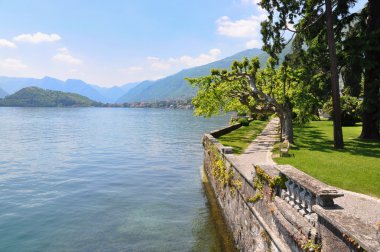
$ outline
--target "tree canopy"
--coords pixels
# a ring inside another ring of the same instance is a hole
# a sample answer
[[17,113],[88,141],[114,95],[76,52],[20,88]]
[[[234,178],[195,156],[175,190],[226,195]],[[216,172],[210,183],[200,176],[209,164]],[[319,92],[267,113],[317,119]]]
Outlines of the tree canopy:
[[[275,113],[280,117],[284,136],[293,141],[292,120],[304,123],[314,116],[318,116],[318,109],[329,108],[334,121],[334,147],[343,149],[342,118],[345,124],[355,123],[359,118],[363,118],[363,128],[361,137],[367,139],[379,139],[380,97],[380,46],[380,1],[369,0],[367,6],[359,12],[353,14],[352,9],[357,0],[261,0],[260,5],[268,14],[268,19],[262,22],[263,48],[272,57],[264,68],[260,70],[260,65],[257,59],[244,59],[233,63],[230,70],[214,69],[209,76],[191,79],[188,80],[193,86],[198,88],[197,96],[193,99],[196,114],[208,116],[217,114],[221,111],[232,111],[256,113]],[[290,42],[293,50],[280,62],[280,55]],[[288,33],[293,34],[287,42]],[[355,110],[354,117],[351,110]]]
[[245,58],[241,61],[234,61],[230,70],[222,70],[214,69],[209,76],[187,79],[193,86],[198,88],[197,96],[193,100],[196,115],[210,116],[225,112],[235,111],[242,112],[249,112],[250,114],[275,113],[280,117],[284,135],[289,141],[293,142],[293,127],[292,122],[293,112],[297,110],[297,118],[303,123],[312,112],[312,110],[308,110],[310,101],[314,100],[310,93],[304,91],[308,89],[306,84],[302,81],[302,70],[294,70],[285,64],[277,68],[275,66],[275,60],[270,58],[265,68],[261,69],[258,58],[249,59]]

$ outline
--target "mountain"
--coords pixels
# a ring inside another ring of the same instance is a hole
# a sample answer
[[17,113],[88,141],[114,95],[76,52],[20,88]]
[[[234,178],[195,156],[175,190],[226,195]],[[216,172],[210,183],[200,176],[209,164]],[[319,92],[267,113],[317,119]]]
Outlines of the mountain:
[[[224,69],[228,69],[234,60],[240,60],[244,57],[252,58],[258,56],[262,67],[265,65],[269,55],[259,49],[250,49],[238,53],[227,58],[204,65],[183,70],[170,76],[154,81],[144,81],[140,83],[132,83],[117,87],[107,88],[89,84],[81,80],[71,79],[64,81],[49,77],[45,77],[41,79],[31,78],[26,78],[0,77],[0,88],[8,94],[12,94],[23,88],[33,86],[45,89],[58,91],[75,93],[89,98],[95,101],[106,103],[145,102],[149,102],[175,100],[185,100],[192,97],[196,94],[196,89],[192,88],[184,78],[191,77],[196,77],[209,75],[211,69],[215,68]],[[280,56],[280,60],[284,58],[284,55],[290,52],[290,46],[288,46]]]
[[4,91],[4,90],[0,88],[0,98],[3,98],[8,95],[8,93]]
[[132,88],[136,86],[139,83],[126,84],[120,87],[115,87],[109,88],[99,87],[95,85],[89,84],[81,80],[71,79],[64,81],[49,77],[45,77],[41,79],[31,78],[2,77],[1,77],[0,75],[0,88],[4,90],[7,94],[12,94],[18,91],[23,88],[33,86],[38,87],[44,89],[66,92],[70,92],[79,94],[87,97],[91,99],[99,102],[108,103],[113,103],[124,94]]
[[145,81],[130,90],[123,96],[117,100],[118,103],[131,102],[151,101],[170,100],[177,100],[175,99],[183,100],[187,98],[192,97],[196,94],[196,89],[192,88],[185,79],[187,77],[197,77],[207,75],[209,74],[211,69],[216,68],[228,69],[234,60],[240,60],[244,57],[252,58],[257,56],[260,60],[261,65],[264,66],[268,58],[268,54],[259,49],[249,49],[236,54],[221,60],[210,63],[206,65],[183,70],[173,75],[154,81]]
[[0,100],[0,106],[25,107],[85,107],[98,105],[100,104],[93,101],[86,97],[77,94],[58,91],[49,90],[43,89],[36,87],[28,87],[20,90],[15,93],[4,98]]
[[102,95],[102,96],[108,98],[105,100],[101,102],[115,103],[120,97],[139,84],[141,83],[139,82],[136,83],[129,83],[121,86],[117,86],[109,88],[101,87],[93,85],[92,87]]

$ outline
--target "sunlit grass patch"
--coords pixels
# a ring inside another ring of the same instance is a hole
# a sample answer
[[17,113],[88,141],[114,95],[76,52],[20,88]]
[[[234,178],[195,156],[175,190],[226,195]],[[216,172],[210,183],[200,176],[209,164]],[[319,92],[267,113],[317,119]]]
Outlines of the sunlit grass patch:
[[265,121],[259,121],[255,120],[250,123],[249,126],[243,126],[236,130],[235,130],[228,134],[224,135],[217,139],[225,146],[229,146],[233,147],[233,152],[236,154],[240,154],[244,152],[244,151],[253,140],[260,134],[267,124],[269,122]]
[[280,157],[274,159],[278,164],[289,164],[328,184],[348,190],[375,196],[380,198],[380,142],[372,141],[366,141],[358,139],[361,131],[361,126],[344,127],[343,132],[345,147],[343,150],[337,150],[333,148],[333,126],[331,121],[316,121],[304,126],[295,126],[294,130],[295,138],[295,145],[291,147],[290,153],[294,154],[294,157]]

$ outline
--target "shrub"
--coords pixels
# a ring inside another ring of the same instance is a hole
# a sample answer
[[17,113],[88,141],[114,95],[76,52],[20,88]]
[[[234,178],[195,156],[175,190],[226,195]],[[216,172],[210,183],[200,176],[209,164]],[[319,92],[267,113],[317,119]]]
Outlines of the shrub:
[[267,114],[257,114],[257,120],[263,121],[267,121],[269,117],[269,115]]
[[237,121],[243,126],[249,126],[250,122],[247,118],[241,118]]
[[238,123],[238,118],[231,118],[229,122],[229,125],[232,125]]
[[[362,103],[358,98],[347,95],[343,95],[340,99],[342,125],[345,126],[352,126],[356,124],[356,122],[357,122],[361,121],[361,117]],[[324,108],[324,110],[328,112],[330,116],[333,116],[333,111],[332,100],[330,99],[329,101],[325,103]]]

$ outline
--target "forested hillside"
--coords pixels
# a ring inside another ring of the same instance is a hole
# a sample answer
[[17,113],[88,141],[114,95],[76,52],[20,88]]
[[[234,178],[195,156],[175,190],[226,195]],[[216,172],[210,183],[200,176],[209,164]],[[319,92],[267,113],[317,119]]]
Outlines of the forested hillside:
[[8,96],[3,99],[0,99],[0,106],[28,107],[83,107],[100,105],[100,103],[95,102],[86,97],[77,94],[71,93],[67,93],[59,91],[46,90],[36,87],[28,87],[22,89],[14,94]]

